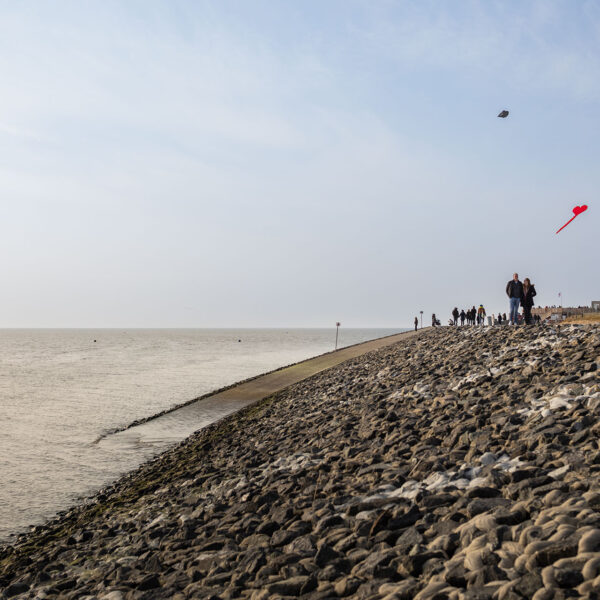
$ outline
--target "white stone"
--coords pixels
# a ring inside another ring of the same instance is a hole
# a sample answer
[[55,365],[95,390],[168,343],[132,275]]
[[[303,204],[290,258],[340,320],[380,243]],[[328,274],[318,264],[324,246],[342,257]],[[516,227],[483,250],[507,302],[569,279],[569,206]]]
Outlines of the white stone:
[[470,481],[468,487],[472,488],[479,487],[485,487],[487,483],[487,478],[481,477],[476,477]]
[[165,520],[165,516],[163,515],[161,515],[156,518],[149,524],[148,524],[146,528],[149,529],[154,527],[158,525]]
[[557,410],[561,408],[567,409],[571,408],[571,403],[567,399],[567,397],[563,396],[557,396],[549,400],[549,408],[552,410]]
[[548,475],[555,479],[559,479],[561,478],[569,471],[570,467],[569,465],[565,465],[561,467],[560,467],[549,472]]
[[497,459],[496,455],[490,452],[486,452],[480,457],[480,461],[482,465],[487,465],[494,464],[497,460]]

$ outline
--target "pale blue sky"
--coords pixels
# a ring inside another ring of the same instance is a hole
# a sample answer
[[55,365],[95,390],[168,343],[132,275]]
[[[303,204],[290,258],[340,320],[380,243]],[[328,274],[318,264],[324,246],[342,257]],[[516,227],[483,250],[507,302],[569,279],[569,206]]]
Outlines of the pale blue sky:
[[[0,250],[3,261],[0,327],[114,327],[323,326],[408,326],[420,309],[447,319],[452,308],[482,303],[491,311],[507,310],[503,288],[514,270],[533,279],[540,304],[556,304],[561,290],[568,305],[600,299],[597,206],[600,115],[600,2],[554,1],[475,2],[363,0],[275,1],[77,1],[0,3]],[[558,235],[554,234],[580,203],[591,207]],[[506,121],[495,117],[503,107],[512,112]]]

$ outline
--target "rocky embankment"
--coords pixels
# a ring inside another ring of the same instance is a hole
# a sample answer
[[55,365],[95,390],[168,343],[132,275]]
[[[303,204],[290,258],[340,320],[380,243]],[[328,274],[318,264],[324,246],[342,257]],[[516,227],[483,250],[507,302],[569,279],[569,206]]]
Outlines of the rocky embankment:
[[560,328],[474,328],[433,330],[353,360],[303,382],[205,430],[130,475],[86,505],[72,510],[44,528],[38,528],[0,553],[0,585],[4,597],[137,599],[142,598],[330,598],[443,599],[598,598],[600,593],[600,376],[600,328],[571,326]]

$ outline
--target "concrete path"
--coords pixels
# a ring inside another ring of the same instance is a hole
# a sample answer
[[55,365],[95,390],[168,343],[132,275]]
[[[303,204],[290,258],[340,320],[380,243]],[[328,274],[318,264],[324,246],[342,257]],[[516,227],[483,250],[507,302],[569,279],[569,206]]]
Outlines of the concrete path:
[[171,444],[181,441],[193,433],[247,406],[283,390],[296,383],[316,374],[338,365],[348,360],[396,343],[419,333],[414,331],[410,331],[365,342],[320,356],[306,360],[291,366],[259,376],[249,381],[241,383],[223,391],[207,396],[127,429],[101,438],[98,442],[103,451],[128,452],[136,453],[143,447],[161,450]]
[[391,345],[418,333],[414,331],[410,331],[365,342],[320,356],[312,358],[274,372],[265,374],[245,383],[240,384],[229,389],[206,398],[212,400],[243,400],[255,402],[271,395],[311,376],[340,364],[350,359],[360,356],[377,349]]

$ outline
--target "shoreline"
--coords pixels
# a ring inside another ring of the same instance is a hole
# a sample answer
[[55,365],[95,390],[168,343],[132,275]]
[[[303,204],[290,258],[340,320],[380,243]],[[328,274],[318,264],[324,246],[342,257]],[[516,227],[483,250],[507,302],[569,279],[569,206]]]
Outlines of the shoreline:
[[[293,379],[301,380],[307,377],[306,372],[294,377],[294,369],[302,366],[304,371],[312,365],[317,365],[317,373],[323,365],[324,360],[332,366],[348,359],[357,352],[362,354],[366,348],[385,345],[395,338],[413,334],[413,330],[406,330],[350,345],[282,366],[277,368],[222,387],[144,418],[138,419],[124,426],[105,431],[91,443],[97,444],[114,434],[126,431],[202,401],[213,399],[217,402],[230,400],[231,395],[237,397],[237,390],[243,390],[253,383],[258,383],[275,375],[289,372],[289,381],[283,381],[280,377],[270,391],[261,385],[250,390],[250,399],[246,390],[246,405],[238,408],[231,414],[213,421],[210,425],[198,427],[198,430],[214,425],[244,409],[249,405],[261,400],[265,395],[271,395],[294,383]],[[31,530],[37,531],[60,520],[61,516],[79,507],[93,502],[96,497],[115,486],[121,480],[136,472],[139,468],[160,457],[167,449],[159,452],[155,457],[144,460],[137,468],[125,472],[111,482],[107,483],[90,494],[83,494],[68,506],[49,517],[42,523],[30,525],[28,529],[16,531],[5,541],[0,540],[0,556],[3,548],[10,547],[21,536],[28,535]],[[186,436],[171,446],[177,447],[190,436]]]
[[248,383],[255,381],[262,378],[308,362],[323,358],[343,351],[356,348],[363,345],[378,341],[382,341],[397,336],[412,332],[411,328],[397,333],[391,334],[378,338],[361,342],[347,346],[279,367],[275,369],[244,379],[211,391],[171,407],[147,417],[137,419],[125,426],[111,429],[104,432],[95,439],[93,443],[97,443],[109,436],[124,431],[151,421],[201,401],[205,400],[218,396],[224,392],[228,392]]
[[[12,549],[21,542],[38,535],[51,538],[55,536],[56,526],[60,527],[64,521],[74,516],[86,518],[88,508],[93,508],[115,494],[130,481],[143,473],[155,463],[185,447],[188,441],[204,432],[210,437],[209,432],[222,426],[226,427],[229,420],[243,420],[258,405],[272,401],[278,394],[283,393],[293,384],[289,384],[271,394],[260,398],[246,406],[202,428],[176,444],[171,448],[146,461],[89,496],[82,496],[79,501],[70,507],[58,512],[44,523],[32,526],[29,531],[14,534],[15,540],[5,543],[0,543],[0,593],[2,589],[2,580],[1,571],[3,560],[12,554]],[[409,329],[364,342],[359,342],[281,367],[228,385],[145,418],[134,421],[126,426],[108,431],[97,438],[93,443],[97,443],[108,436],[148,422],[197,402],[216,397],[224,392],[230,392],[244,385],[298,366],[318,361],[326,357],[342,356],[360,348],[375,345],[384,348],[389,344],[388,340],[430,330],[429,326],[416,331]],[[343,358],[331,365],[297,381],[302,382],[348,361],[365,355],[365,352],[360,352],[355,356]]]
[[[432,598],[438,594],[478,593],[477,598],[530,597],[538,590],[590,592],[600,588],[594,581],[600,566],[600,450],[596,441],[600,408],[600,328],[504,328],[433,329],[355,358],[305,379],[202,430],[119,480],[82,505],[0,549],[0,590],[23,597],[188,598],[354,597],[361,598]],[[537,528],[536,545],[530,548],[526,532]],[[545,567],[552,567],[553,578],[541,576]],[[597,557],[599,568],[584,565]]]

